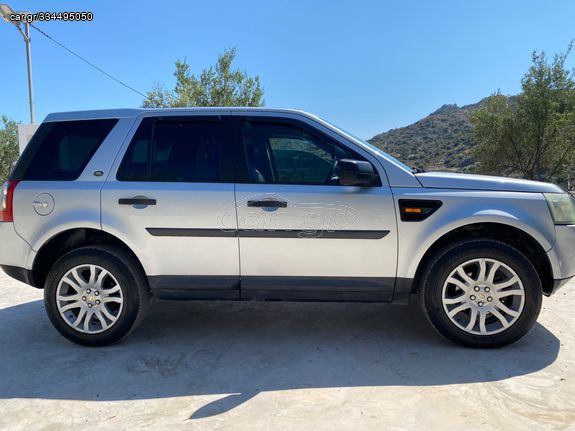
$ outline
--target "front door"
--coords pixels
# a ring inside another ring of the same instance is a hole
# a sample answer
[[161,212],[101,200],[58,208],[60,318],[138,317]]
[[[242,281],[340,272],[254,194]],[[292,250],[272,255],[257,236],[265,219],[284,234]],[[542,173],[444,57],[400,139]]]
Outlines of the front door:
[[[242,298],[310,300],[343,300],[388,301],[392,299],[396,271],[397,249],[397,234],[393,199],[382,168],[379,164],[360,148],[355,148],[331,138],[309,124],[293,119],[251,116],[240,119],[243,141],[242,152],[237,155],[238,170],[245,173],[236,186],[236,201],[240,250],[240,262]],[[337,161],[344,158],[369,161],[379,174],[379,180],[366,187],[340,185],[337,175]]]
[[186,117],[168,116],[160,118],[148,117],[142,119],[123,157],[119,157],[101,192],[103,229],[122,239],[136,252],[146,271],[154,295],[165,298],[216,299],[239,299],[239,254],[235,213],[233,217],[221,218],[222,211],[234,204],[232,141],[226,127],[229,117],[195,115]]

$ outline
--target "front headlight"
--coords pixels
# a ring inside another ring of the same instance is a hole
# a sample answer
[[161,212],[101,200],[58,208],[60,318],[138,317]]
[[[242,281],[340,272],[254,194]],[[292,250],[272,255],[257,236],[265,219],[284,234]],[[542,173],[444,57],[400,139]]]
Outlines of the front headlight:
[[562,225],[566,225],[575,224],[575,201],[569,193],[544,193],[547,202],[553,219],[555,224]]

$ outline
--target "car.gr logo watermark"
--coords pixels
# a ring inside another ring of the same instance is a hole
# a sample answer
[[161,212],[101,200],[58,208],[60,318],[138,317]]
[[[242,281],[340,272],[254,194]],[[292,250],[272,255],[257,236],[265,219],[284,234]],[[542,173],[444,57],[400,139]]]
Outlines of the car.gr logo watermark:
[[[250,196],[226,207],[218,215],[217,225],[219,229],[229,232],[238,230],[241,236],[241,232],[293,232],[295,237],[306,238],[321,238],[325,232],[332,232],[349,229],[355,224],[359,214],[358,210],[346,205],[323,203],[303,203],[289,200],[277,194],[271,193],[264,193]],[[249,203],[256,203],[260,206],[249,206]],[[266,206],[265,201],[270,202],[270,206]]]

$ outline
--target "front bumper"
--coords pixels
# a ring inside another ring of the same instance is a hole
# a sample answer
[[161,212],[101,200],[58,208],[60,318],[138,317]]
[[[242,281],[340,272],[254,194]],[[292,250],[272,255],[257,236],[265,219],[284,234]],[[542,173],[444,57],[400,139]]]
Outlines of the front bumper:
[[553,290],[548,294],[555,293],[561,287],[565,285],[571,278],[575,276],[575,225],[555,225],[556,235],[556,240],[554,246],[547,253],[552,268],[554,281]]

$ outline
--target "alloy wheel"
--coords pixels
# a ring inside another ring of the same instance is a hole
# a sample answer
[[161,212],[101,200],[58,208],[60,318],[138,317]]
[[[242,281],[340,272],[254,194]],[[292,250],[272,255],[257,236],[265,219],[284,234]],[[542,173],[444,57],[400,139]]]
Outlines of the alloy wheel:
[[110,329],[118,320],[122,312],[124,301],[122,289],[114,276],[106,269],[98,265],[87,264],[77,266],[71,269],[61,278],[56,291],[56,302],[60,315],[67,324],[77,331],[88,334],[95,334]]
[[500,261],[488,258],[475,258],[459,265],[449,274],[444,283],[442,291],[442,300],[443,308],[451,322],[464,331],[476,335],[492,335],[506,330],[517,321],[523,311],[525,300],[525,291],[522,281],[512,268]]

